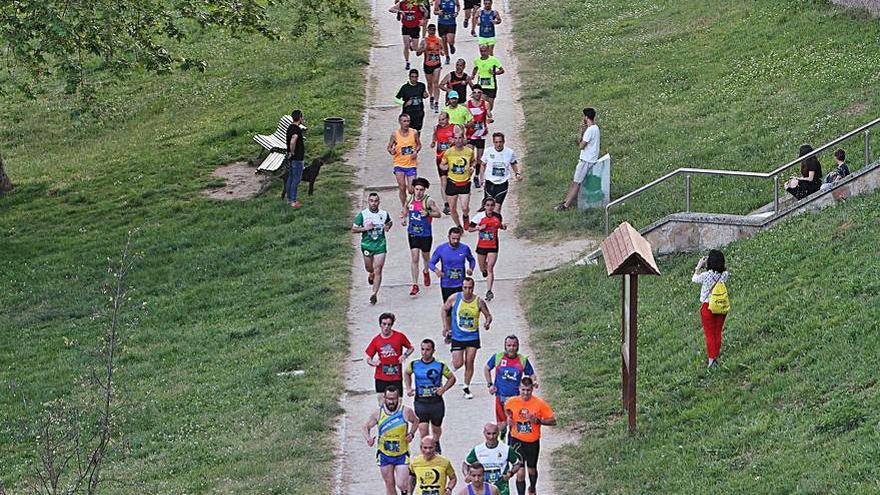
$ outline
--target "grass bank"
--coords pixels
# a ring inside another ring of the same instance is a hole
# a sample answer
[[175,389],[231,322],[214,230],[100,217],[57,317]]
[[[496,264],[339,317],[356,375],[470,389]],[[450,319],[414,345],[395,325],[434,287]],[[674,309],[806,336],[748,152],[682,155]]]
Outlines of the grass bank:
[[545,371],[562,423],[581,432],[580,441],[565,449],[556,464],[566,493],[843,493],[860,494],[877,493],[880,476],[880,396],[876,371],[880,365],[880,262],[878,258],[880,195],[854,199],[820,214],[808,214],[726,248],[733,308],[725,326],[720,368],[705,369],[705,346],[697,313],[699,286],[690,282],[696,256],[677,256],[661,259],[662,277],[641,277],[639,315],[639,434],[629,438],[620,402],[619,279],[606,277],[603,267],[570,267],[530,281],[526,291],[528,317],[545,364],[551,355],[554,366]]
[[[165,77],[138,75],[122,84],[106,88],[99,106],[102,120],[85,126],[69,119],[75,104],[51,87],[35,101],[6,100],[0,109],[0,145],[16,190],[0,200],[0,295],[0,383],[0,484],[19,487],[35,444],[28,430],[46,400],[75,395],[77,379],[106,322],[94,314],[107,303],[100,290],[106,279],[106,257],[117,256],[128,229],[143,228],[135,247],[142,255],[130,279],[138,325],[125,333],[117,386],[124,423],[107,476],[125,482],[106,485],[107,493],[329,493],[333,469],[333,429],[342,369],[332,365],[346,355],[346,313],[348,286],[351,169],[339,162],[323,168],[315,196],[305,198],[303,210],[293,212],[278,196],[278,183],[264,196],[248,201],[218,202],[204,198],[200,191],[218,182],[208,176],[217,166],[256,155],[252,134],[273,131],[281,114],[299,106],[306,111],[308,158],[323,154],[320,118],[332,115],[347,118],[349,139],[357,134],[370,33],[363,29],[318,46],[309,35],[300,40],[231,39],[202,36],[193,41],[195,50],[210,62],[208,74],[180,73]],[[302,378],[278,378],[277,371],[306,369]]]
[[[555,214],[549,209],[563,197],[577,161],[577,128],[583,106],[595,106],[602,131],[602,151],[613,156],[612,197],[620,196],[676,168],[695,167],[769,171],[793,158],[802,142],[821,144],[876,116],[880,108],[880,74],[872,69],[880,64],[880,52],[876,48],[880,25],[860,11],[848,10],[815,0],[701,2],[696,0],[644,2],[637,4],[625,0],[563,1],[540,0],[528,2],[514,1],[515,29],[528,140],[527,181],[523,183],[521,230],[526,233],[571,235],[602,230],[601,212]],[[693,211],[743,213],[772,200],[772,181],[693,178]],[[640,228],[669,213],[683,210],[684,179],[668,183],[614,211],[613,223],[627,219]],[[861,164],[862,139],[844,146],[855,164]],[[833,163],[830,153],[820,157],[826,170]]]

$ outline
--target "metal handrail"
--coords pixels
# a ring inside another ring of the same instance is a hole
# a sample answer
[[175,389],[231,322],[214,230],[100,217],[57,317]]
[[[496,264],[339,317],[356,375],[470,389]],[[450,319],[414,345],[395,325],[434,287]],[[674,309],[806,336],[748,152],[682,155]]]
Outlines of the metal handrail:
[[803,160],[817,155],[826,150],[863,132],[865,139],[865,166],[871,162],[870,129],[880,123],[879,117],[815,149],[811,152],[795,159],[776,169],[766,173],[731,170],[727,170],[692,168],[679,168],[608,203],[605,207],[605,236],[609,234],[610,214],[611,208],[656,186],[679,175],[686,174],[685,191],[685,211],[690,211],[690,174],[696,174],[762,178],[766,179],[773,178],[774,182],[774,212],[778,213],[779,207],[779,174],[791,167],[798,164]]

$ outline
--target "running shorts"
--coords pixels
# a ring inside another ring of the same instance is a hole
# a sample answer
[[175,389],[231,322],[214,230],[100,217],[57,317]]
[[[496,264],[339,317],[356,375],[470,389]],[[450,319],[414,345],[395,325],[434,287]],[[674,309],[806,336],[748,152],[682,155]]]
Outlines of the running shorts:
[[416,39],[420,38],[420,26],[411,27],[401,26],[401,34]]
[[440,164],[442,160],[442,155],[437,157],[437,166],[438,174],[441,178],[445,176],[448,176],[448,169],[444,170],[440,167]]
[[492,197],[499,205],[503,204],[509,189],[509,181],[506,181],[500,184],[496,184],[487,180],[484,185],[485,189],[484,188],[485,197]]
[[407,177],[415,177],[417,174],[417,167],[404,167],[394,166],[393,171],[394,174],[403,173]]
[[376,457],[377,465],[382,466],[391,465],[395,466],[400,465],[410,465],[410,456],[409,451],[399,456],[388,456],[379,451],[377,451]]
[[463,350],[466,348],[470,347],[478,349],[480,348],[480,339],[478,338],[474,340],[464,341],[460,341],[453,339],[451,341],[451,351]]
[[435,426],[441,426],[445,415],[445,404],[442,398],[438,397],[437,399],[420,399],[416,398],[414,401],[414,407],[415,413],[418,418],[420,423],[430,423]]
[[573,177],[573,181],[579,184],[582,183],[596,162],[588,162],[584,160],[579,160]]
[[465,10],[475,8],[479,8],[481,4],[481,0],[464,0],[464,8]]
[[391,381],[387,381],[376,378],[375,381],[375,389],[376,393],[383,394],[388,387],[393,386],[397,387],[398,391],[402,394],[403,388],[402,380]]
[[481,45],[495,45],[496,43],[496,39],[493,35],[493,37],[478,37],[478,44]]
[[444,304],[448,300],[451,295],[459,293],[463,290],[461,286],[457,287],[441,287],[441,292],[443,299]]
[[362,246],[362,252],[363,256],[367,257],[371,257],[375,255],[381,254],[385,254],[387,252],[387,248],[384,246],[378,249],[371,249],[363,248]]
[[403,112],[410,116],[410,126],[411,128],[421,132],[423,126],[424,114],[425,116],[424,110],[420,107],[418,111],[406,110],[408,111]]
[[530,468],[537,468],[538,459],[540,451],[540,440],[536,440],[535,442],[524,442],[516,438],[509,434],[510,440],[509,444],[519,455],[522,459],[525,465]]
[[462,183],[458,184],[452,180],[447,180],[445,191],[448,196],[462,195],[466,194],[470,194],[471,190],[471,182],[469,181]]
[[[469,138],[468,143],[478,149],[485,149],[485,140],[484,138],[482,139],[470,139]],[[475,168],[479,166],[479,164],[475,164]]]
[[438,24],[437,29],[438,27],[438,36],[442,37],[448,34],[456,34],[457,23],[451,24]]
[[482,90],[485,96],[489,98],[495,99],[497,95],[497,88],[483,88]]
[[441,70],[442,66],[438,65],[433,67],[427,65],[423,65],[423,70],[425,75],[429,75],[433,74],[436,70]]
[[432,247],[432,243],[433,239],[432,236],[420,236],[408,235],[409,245],[410,249],[418,249],[423,252],[430,252]]
[[491,253],[498,253],[499,251],[498,247],[497,246],[492,248],[478,247],[476,249],[476,253],[479,255],[485,255]]
[[498,395],[496,390],[495,409],[496,421],[499,423],[506,422],[506,412],[503,407],[506,401],[509,397]]

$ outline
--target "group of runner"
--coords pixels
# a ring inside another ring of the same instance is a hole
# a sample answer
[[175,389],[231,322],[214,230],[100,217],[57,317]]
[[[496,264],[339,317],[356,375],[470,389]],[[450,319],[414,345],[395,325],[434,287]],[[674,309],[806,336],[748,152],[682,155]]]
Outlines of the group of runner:
[[[389,312],[379,316],[380,331],[366,347],[367,363],[374,368],[375,383],[379,407],[364,423],[361,432],[368,445],[377,449],[376,460],[388,495],[427,495],[451,493],[459,480],[450,460],[442,455],[441,440],[446,409],[445,398],[457,380],[453,370],[435,358],[436,344],[431,338],[420,341],[420,359],[407,361],[415,348],[406,336],[393,328],[395,316]],[[519,352],[519,340],[514,334],[504,340],[504,350],[492,355],[483,367],[489,394],[495,396],[494,405],[495,422],[485,424],[482,431],[484,440],[473,447],[460,466],[465,485],[457,493],[464,495],[491,494],[509,495],[509,480],[514,477],[518,495],[535,495],[538,476],[537,465],[540,452],[541,427],[556,425],[555,415],[547,403],[533,394],[538,378],[529,359]],[[478,301],[460,313],[461,298],[451,307],[453,315],[478,320],[483,308]],[[418,433],[420,455],[411,459],[409,448]],[[453,366],[462,345],[452,333]],[[470,376],[465,374],[465,398],[473,398],[468,386]],[[403,394],[414,399],[412,408],[403,404]],[[470,360],[477,354],[474,347],[463,347],[469,351]],[[444,311],[444,321],[451,320]],[[454,316],[450,323],[456,325]]]

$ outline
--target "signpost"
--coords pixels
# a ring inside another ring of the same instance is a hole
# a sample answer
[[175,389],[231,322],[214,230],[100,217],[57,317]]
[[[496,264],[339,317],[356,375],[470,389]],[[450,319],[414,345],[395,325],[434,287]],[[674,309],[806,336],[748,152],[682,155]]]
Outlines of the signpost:
[[600,244],[608,276],[618,275],[623,277],[621,288],[621,357],[622,395],[623,409],[628,413],[628,432],[633,433],[636,427],[637,342],[638,329],[637,320],[638,298],[638,275],[660,275],[649,244],[629,223],[624,222]]

